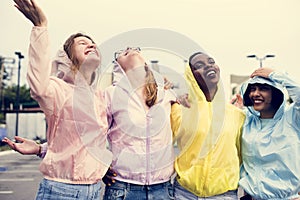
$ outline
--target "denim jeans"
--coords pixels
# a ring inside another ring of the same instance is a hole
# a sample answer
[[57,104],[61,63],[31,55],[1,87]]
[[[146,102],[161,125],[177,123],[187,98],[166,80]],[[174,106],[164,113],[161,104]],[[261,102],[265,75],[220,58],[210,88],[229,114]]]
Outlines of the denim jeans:
[[173,187],[171,183],[169,181],[164,183],[159,184],[147,185],[137,185],[119,181],[115,180],[117,181],[110,186],[106,186],[105,189],[104,200],[163,200],[174,199],[173,194]]
[[72,184],[62,183],[60,182],[43,179],[40,184],[38,192],[36,198],[36,200],[100,200],[100,194],[101,182],[100,182],[93,184]]
[[238,200],[237,190],[229,191],[225,193],[219,195],[208,197],[199,197],[182,187],[177,181],[175,177],[174,184],[174,191],[175,199],[178,200]]

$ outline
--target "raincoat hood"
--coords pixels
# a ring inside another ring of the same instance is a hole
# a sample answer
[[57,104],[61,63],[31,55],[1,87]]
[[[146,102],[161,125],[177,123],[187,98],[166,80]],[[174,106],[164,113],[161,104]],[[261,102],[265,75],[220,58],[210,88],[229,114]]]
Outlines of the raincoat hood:
[[[201,101],[205,100],[206,102],[206,98],[203,92],[200,88],[193,74],[189,65],[188,63],[185,70],[186,81],[187,79],[187,85],[189,85],[190,90],[193,90],[188,93],[193,96],[191,98],[189,97],[190,100],[194,100]],[[225,96],[224,89],[221,80],[220,80],[217,86],[218,88],[218,90],[215,97],[213,101],[220,101],[224,100]]]
[[[75,80],[73,79],[78,79],[78,76],[75,76],[75,72],[72,70],[72,66],[73,64],[66,53],[63,49],[59,49],[57,53],[52,62],[51,75],[63,80],[66,82],[71,84],[75,84]],[[96,72],[99,70],[95,70],[95,71],[93,75],[93,81],[91,85],[96,85],[96,83],[98,79],[99,74]]]
[[113,75],[113,79],[112,84],[114,85],[121,80],[124,75],[125,77],[125,73],[124,71],[119,64],[115,61],[113,61],[113,73],[112,71]]
[[71,70],[72,62],[68,57],[66,53],[63,49],[59,49],[52,63],[51,75],[55,76],[69,83],[74,83],[74,81],[72,77],[72,72]]

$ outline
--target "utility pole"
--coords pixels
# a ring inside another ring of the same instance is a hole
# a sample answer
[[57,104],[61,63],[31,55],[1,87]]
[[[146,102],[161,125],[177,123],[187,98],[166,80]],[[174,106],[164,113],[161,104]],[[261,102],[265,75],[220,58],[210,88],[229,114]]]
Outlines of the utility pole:
[[18,136],[18,129],[19,113],[19,102],[20,96],[19,92],[20,88],[20,75],[21,63],[21,59],[25,58],[24,57],[21,52],[15,52],[15,53],[18,57],[18,76],[17,91],[16,98],[17,96],[16,103],[16,125],[15,136]]

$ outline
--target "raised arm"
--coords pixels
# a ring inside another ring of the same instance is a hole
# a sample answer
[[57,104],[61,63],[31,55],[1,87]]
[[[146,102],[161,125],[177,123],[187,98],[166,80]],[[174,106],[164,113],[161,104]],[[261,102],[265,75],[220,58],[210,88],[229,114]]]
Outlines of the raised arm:
[[[34,0],[13,0],[16,4],[15,6],[25,17],[31,21],[34,26],[32,30],[30,38],[29,55],[29,65],[27,73],[27,80],[29,84],[31,92],[31,96],[38,101],[41,107],[45,114],[52,114],[54,107],[53,100],[55,92],[54,89],[53,84],[50,83],[51,65],[50,46],[48,33],[47,26],[47,19],[44,13]],[[61,91],[55,91],[58,93],[62,93]],[[59,86],[55,88],[60,89]]]
[[298,122],[300,121],[300,87],[299,83],[298,83],[293,80],[286,74],[275,71],[273,69],[267,68],[260,68],[256,70],[255,71],[251,76],[260,76],[264,77],[269,78],[275,82],[276,82],[282,85],[287,91],[289,96],[292,100],[294,104],[293,109],[294,107],[294,110],[292,118],[295,123],[294,124],[298,126],[298,127],[300,131],[300,126]]
[[257,70],[251,75],[255,76],[256,75],[264,77],[269,78],[274,81],[282,85],[287,91],[292,100],[296,103],[294,104],[300,105],[300,87],[299,83],[298,83],[293,80],[286,74],[274,71],[273,69],[267,68],[261,68]]
[[277,72],[273,72],[275,73],[270,74],[270,79],[274,80],[276,82],[280,83],[287,91],[289,96],[293,101],[298,108],[300,107],[300,84],[291,79],[287,74]]
[[282,85],[287,91],[289,95],[293,101],[296,105],[300,106],[300,87],[299,83],[298,83],[293,80],[286,74],[278,72],[273,69],[269,68],[259,68],[252,73],[251,77],[255,76],[259,76],[267,78],[269,78],[274,81]]

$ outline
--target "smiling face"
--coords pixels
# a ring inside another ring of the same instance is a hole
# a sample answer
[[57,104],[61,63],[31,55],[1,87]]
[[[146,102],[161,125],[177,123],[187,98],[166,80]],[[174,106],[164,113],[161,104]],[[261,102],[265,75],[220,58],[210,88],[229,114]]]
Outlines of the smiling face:
[[214,59],[205,54],[201,53],[196,53],[190,60],[190,65],[192,72],[200,87],[201,88],[207,87],[208,89],[212,87],[214,87],[218,84],[220,77],[220,71],[219,67],[215,63]]
[[253,108],[261,114],[261,118],[272,118],[274,115],[276,111],[272,103],[272,93],[273,91],[271,86],[266,84],[260,84],[256,83],[258,84],[253,84],[249,85],[249,98],[253,105]]
[[89,36],[82,33],[75,33],[70,36],[65,42],[63,46],[63,48],[66,53],[68,57],[72,62],[73,66],[77,69],[79,69],[83,62],[84,60],[85,62],[88,55],[94,55],[88,57],[92,57],[94,61],[90,63],[94,65],[99,65],[101,60],[99,51],[98,51],[94,42]]
[[82,36],[74,38],[74,43],[72,47],[72,49],[74,60],[74,65],[76,62],[76,65],[80,66],[86,59],[90,57],[97,61],[98,59],[99,61],[99,62],[95,63],[96,66],[98,66],[100,62],[100,61],[100,57],[99,52],[96,47],[96,45],[93,41],[86,37]]

